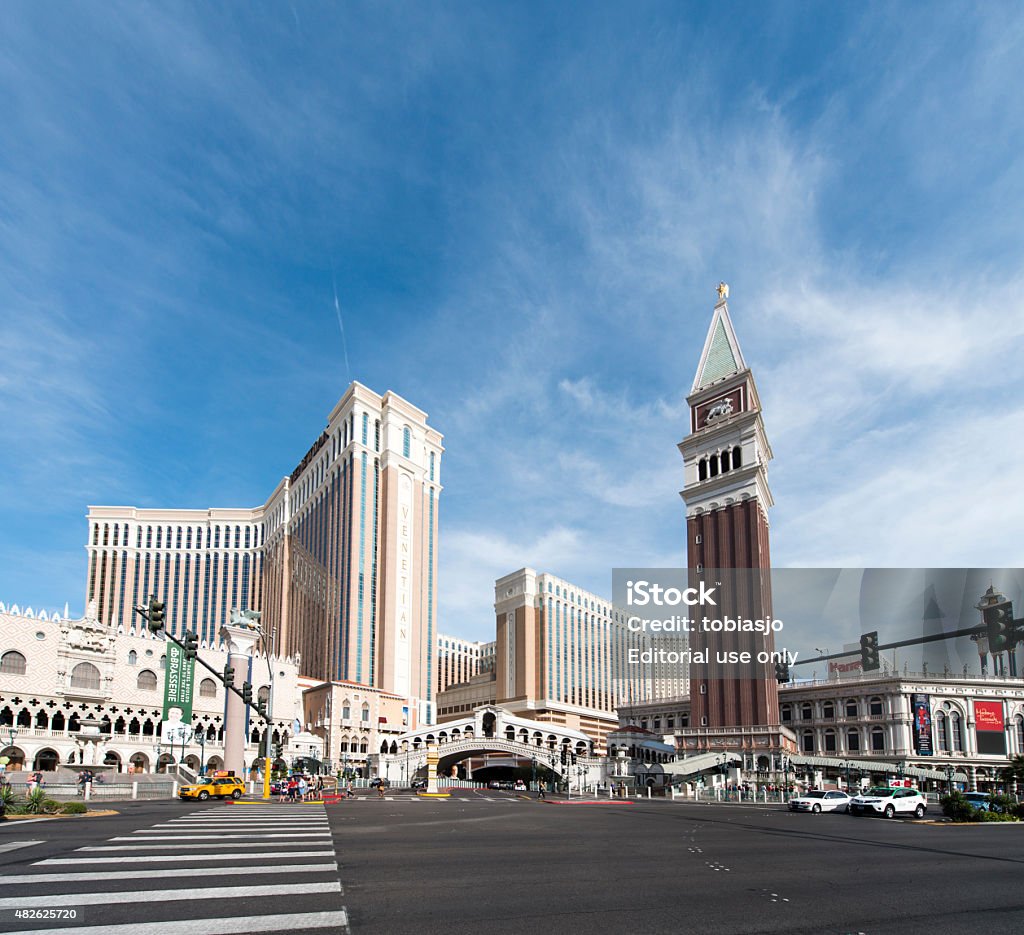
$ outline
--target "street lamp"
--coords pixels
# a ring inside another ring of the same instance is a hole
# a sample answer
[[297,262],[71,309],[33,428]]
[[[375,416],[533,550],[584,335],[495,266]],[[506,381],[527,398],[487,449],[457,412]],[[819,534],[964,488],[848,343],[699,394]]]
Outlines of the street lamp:
[[161,744],[158,741],[153,747],[155,753],[156,759],[153,772],[158,773],[160,768],[160,758],[161,758],[163,749]]
[[846,778],[846,789],[848,795],[851,787],[850,782],[850,775],[851,769],[853,764],[847,759],[843,764],[845,768]]
[[201,748],[201,759],[199,772],[201,776],[205,774],[206,763],[205,758],[205,748],[206,736],[204,730],[200,729],[195,735]]
[[952,784],[955,773],[955,768],[947,764],[945,768],[945,773],[947,781],[947,794],[951,794],[953,790]]
[[536,756],[534,756],[531,761],[532,769],[532,788],[536,791],[537,783],[537,765],[538,765]]

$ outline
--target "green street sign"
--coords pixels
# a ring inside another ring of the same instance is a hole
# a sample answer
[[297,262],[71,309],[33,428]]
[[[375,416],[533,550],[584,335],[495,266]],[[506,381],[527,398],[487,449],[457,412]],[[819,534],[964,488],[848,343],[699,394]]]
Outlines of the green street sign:
[[182,648],[175,643],[168,641],[167,645],[163,713],[163,720],[176,722],[180,719],[169,715],[173,708],[181,709],[180,720],[184,725],[190,725],[192,719],[195,660],[187,659]]

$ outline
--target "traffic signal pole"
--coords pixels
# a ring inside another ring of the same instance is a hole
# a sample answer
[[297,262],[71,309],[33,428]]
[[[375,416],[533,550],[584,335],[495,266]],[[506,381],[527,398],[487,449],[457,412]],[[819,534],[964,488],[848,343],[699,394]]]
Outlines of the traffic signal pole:
[[[985,629],[976,625],[944,633],[881,644],[876,647],[879,652],[891,649],[923,644],[984,633]],[[850,656],[850,651],[845,651],[803,659],[792,663],[793,666],[810,664],[828,660],[846,658]],[[1017,621],[1018,625],[1024,621]]]

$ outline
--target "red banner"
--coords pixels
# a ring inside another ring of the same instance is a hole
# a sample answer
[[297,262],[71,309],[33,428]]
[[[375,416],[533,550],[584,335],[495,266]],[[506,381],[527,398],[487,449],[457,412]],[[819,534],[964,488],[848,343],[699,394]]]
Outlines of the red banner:
[[1003,707],[1003,702],[975,701],[974,706],[976,725],[976,730],[980,732],[985,731],[994,731],[1003,732],[1004,728]]

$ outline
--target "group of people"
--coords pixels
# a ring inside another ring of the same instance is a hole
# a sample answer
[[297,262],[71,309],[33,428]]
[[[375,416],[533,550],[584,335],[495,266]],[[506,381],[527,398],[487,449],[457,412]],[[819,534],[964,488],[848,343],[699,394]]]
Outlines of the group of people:
[[279,789],[279,802],[314,801],[322,800],[324,787],[323,776],[309,777],[304,774],[294,774],[287,779],[282,780]]

